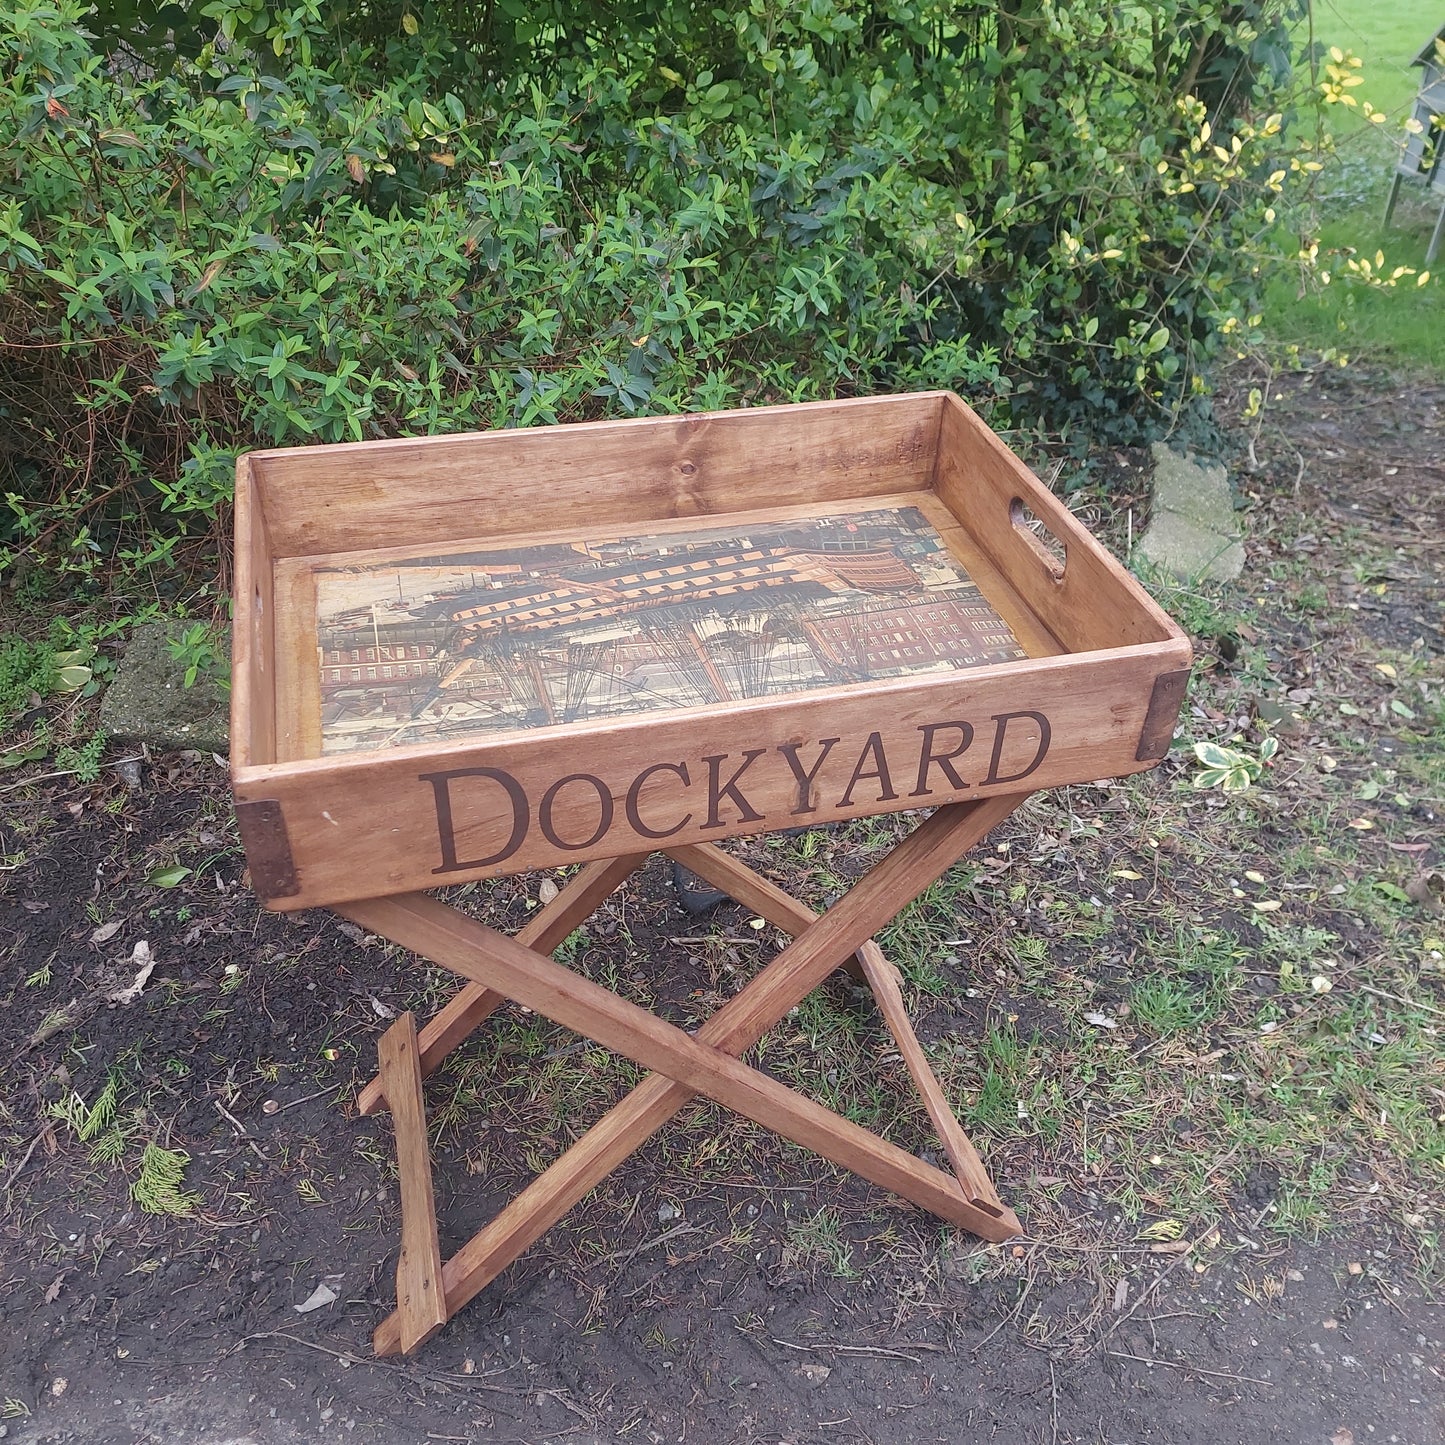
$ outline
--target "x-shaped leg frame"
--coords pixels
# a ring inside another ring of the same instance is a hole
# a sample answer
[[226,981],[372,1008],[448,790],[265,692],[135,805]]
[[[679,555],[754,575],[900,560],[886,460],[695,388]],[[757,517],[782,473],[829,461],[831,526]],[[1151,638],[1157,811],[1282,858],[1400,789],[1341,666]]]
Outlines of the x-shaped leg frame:
[[[1020,795],[940,807],[820,917],[712,844],[669,849],[670,856],[773,924],[794,940],[692,1035],[552,960],[549,955],[648,855],[634,855],[587,864],[514,940],[423,894],[405,894],[340,905],[334,911],[465,978],[468,985],[418,1033],[408,1013],[381,1040],[379,1074],[358,1096],[362,1113],[390,1107],[396,1129],[402,1205],[402,1247],[398,1270],[398,1307],[374,1332],[374,1348],[380,1356],[412,1351],[427,1339],[696,1095],[704,1095],[988,1241],[1004,1240],[1021,1232],[1017,1218],[1000,1200],[973,1146],[953,1114],[906,1016],[898,976],[871,937],[1024,800]],[[654,1070],[445,1263],[440,1259],[421,1080],[508,998]],[[740,1057],[833,971],[854,960],[873,992],[954,1169],[946,1174],[742,1062]]]

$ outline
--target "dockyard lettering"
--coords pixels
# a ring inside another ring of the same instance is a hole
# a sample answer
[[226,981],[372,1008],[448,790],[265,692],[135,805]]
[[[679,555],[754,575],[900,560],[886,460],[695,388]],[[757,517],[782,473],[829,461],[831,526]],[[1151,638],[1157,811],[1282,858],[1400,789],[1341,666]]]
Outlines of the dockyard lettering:
[[[622,779],[608,780],[590,773],[571,773],[550,783],[534,802],[523,782],[503,768],[477,767],[420,774],[419,779],[433,788],[441,862],[433,874],[461,872],[502,864],[521,850],[534,822],[548,844],[564,852],[581,852],[599,845],[615,825],[618,801],[628,829],[637,837],[656,842],[676,836],[691,826],[714,829],[768,822],[768,801],[788,796],[790,818],[810,815],[831,799],[830,812],[871,808],[900,799],[893,776],[914,781],[910,800],[962,792],[975,785],[964,775],[977,733],[973,723],[957,719],[920,725],[916,742],[885,741],[881,732],[870,732],[861,744],[846,745],[837,737],[703,756],[690,767],[687,759],[657,761]],[[987,766],[976,785],[991,786],[1019,783],[1041,767],[1053,739],[1049,719],[1039,711],[1019,710],[990,716],[993,728]],[[461,858],[459,839],[477,830],[497,847],[482,856]],[[837,748],[830,784],[825,792],[824,769]],[[1024,762],[1019,755],[1033,744],[1033,755]],[[806,763],[802,749],[817,750]],[[1013,771],[1003,772],[1006,757]]]

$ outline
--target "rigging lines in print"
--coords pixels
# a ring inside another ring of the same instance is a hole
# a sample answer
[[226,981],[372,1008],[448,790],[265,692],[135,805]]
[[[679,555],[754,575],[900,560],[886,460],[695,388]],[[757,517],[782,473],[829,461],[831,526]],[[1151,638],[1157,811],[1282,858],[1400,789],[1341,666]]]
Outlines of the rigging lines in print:
[[898,507],[834,516],[665,535],[482,550],[316,569],[322,751],[331,754],[702,706],[1024,658],[1014,636],[918,509]]

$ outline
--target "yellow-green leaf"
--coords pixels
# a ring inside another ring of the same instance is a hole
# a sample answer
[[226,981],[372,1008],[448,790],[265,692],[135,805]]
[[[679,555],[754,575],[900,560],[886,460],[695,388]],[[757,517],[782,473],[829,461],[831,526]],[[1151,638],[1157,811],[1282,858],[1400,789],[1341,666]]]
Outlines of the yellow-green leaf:
[[72,692],[84,687],[91,680],[92,670],[87,666],[64,666],[57,671],[55,685],[57,690],[63,692]]

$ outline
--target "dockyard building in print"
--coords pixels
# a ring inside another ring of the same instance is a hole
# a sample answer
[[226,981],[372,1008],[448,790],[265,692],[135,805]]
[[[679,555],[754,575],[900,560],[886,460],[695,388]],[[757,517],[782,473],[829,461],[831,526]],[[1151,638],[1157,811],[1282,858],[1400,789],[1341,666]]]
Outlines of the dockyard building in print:
[[830,519],[767,524],[742,535],[704,532],[416,557],[318,573],[319,666],[324,751],[348,751],[757,698],[935,670],[965,668],[1024,657],[1012,633],[919,511],[905,506]]

